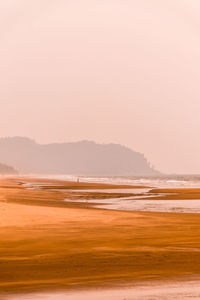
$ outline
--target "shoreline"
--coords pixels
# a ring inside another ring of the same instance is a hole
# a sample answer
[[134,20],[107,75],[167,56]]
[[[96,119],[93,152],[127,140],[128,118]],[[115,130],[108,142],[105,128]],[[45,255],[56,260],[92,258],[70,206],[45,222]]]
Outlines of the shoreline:
[[200,275],[200,242],[199,215],[193,214],[112,211],[83,207],[77,203],[75,207],[68,207],[63,204],[64,191],[40,190],[27,190],[14,179],[5,179],[0,181],[0,189],[1,193],[0,206],[1,217],[0,224],[0,260],[1,264],[0,279],[0,293],[10,293],[42,291],[70,290],[75,287],[103,286],[108,287],[121,283],[150,281],[189,278]]
[[36,300],[65,300],[66,298],[69,300],[102,300],[106,299],[115,300],[122,300],[126,299],[131,300],[148,300],[150,299],[159,300],[163,298],[172,300],[178,299],[178,300],[195,298],[199,298],[200,292],[200,278],[188,278],[190,279],[183,278],[179,278],[179,279],[159,281],[142,281],[138,283],[122,285],[118,284],[115,288],[115,285],[111,286],[103,286],[84,288],[73,289],[69,290],[65,290],[40,292],[30,293],[32,292],[21,294],[23,293],[15,294],[4,294],[2,299],[0,294],[0,300]]

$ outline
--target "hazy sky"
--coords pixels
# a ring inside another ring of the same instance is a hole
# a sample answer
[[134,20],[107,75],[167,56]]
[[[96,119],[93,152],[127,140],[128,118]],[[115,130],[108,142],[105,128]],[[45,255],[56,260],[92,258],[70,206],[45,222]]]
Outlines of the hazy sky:
[[102,142],[114,142],[123,144],[143,153],[160,170],[166,172],[200,173],[200,0],[23,0],[0,0],[0,136],[28,136],[42,143],[57,141],[74,141],[86,139]]

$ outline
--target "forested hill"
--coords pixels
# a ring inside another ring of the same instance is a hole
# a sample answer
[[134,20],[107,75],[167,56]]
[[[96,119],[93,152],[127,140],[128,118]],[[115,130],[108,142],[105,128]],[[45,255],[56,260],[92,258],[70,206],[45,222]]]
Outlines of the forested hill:
[[14,168],[5,164],[0,163],[0,175],[13,175],[18,173]]
[[118,144],[99,144],[89,141],[83,141],[72,143],[65,143],[39,144],[30,139],[22,137],[14,137],[12,138],[0,138],[0,158],[2,162],[13,166],[22,173],[58,174],[94,175],[132,176],[143,175],[149,176],[152,175],[157,175],[160,173],[153,169],[143,154],[134,151],[128,148]]

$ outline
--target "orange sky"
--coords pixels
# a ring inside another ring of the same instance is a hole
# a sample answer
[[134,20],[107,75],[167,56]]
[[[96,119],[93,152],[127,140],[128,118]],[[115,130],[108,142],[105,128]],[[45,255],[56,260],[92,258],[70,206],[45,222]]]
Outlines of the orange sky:
[[194,0],[78,0],[1,0],[0,5],[0,80],[1,84],[0,95],[1,112],[0,125],[0,136],[12,136],[17,135],[31,137],[42,143],[54,141],[75,141],[85,139],[94,140],[98,142],[115,142],[124,144],[138,151],[143,152],[152,163],[163,172],[200,173],[200,141],[199,136],[200,116],[200,0]]

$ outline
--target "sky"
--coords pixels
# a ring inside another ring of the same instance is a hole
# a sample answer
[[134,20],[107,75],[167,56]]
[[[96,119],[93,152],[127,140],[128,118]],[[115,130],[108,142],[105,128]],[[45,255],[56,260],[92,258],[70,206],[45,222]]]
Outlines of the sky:
[[62,142],[71,142],[81,140],[92,140],[102,143],[120,143],[144,154],[155,167],[165,173],[200,173],[200,139],[199,135],[200,123],[200,0],[54,0],[0,0],[0,136],[26,136],[34,139],[39,143]]

